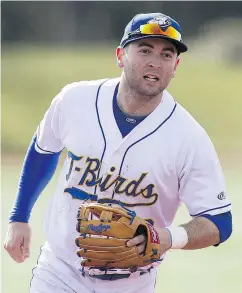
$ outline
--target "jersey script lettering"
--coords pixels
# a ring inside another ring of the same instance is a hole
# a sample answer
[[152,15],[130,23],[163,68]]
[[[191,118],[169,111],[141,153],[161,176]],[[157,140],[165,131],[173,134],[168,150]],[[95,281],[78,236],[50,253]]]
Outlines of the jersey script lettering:
[[[66,176],[67,182],[71,177],[74,172],[78,172],[80,175],[80,179],[78,185],[74,187],[75,189],[84,185],[89,187],[98,186],[101,192],[108,190],[112,187],[115,194],[122,194],[128,196],[136,197],[141,196],[149,201],[142,203],[137,203],[137,205],[149,205],[153,204],[157,201],[158,195],[155,191],[155,184],[149,184],[142,188],[140,187],[148,173],[142,172],[137,180],[136,178],[131,180],[124,177],[119,174],[113,174],[116,169],[113,165],[105,175],[98,178],[98,172],[101,167],[101,163],[99,159],[81,156],[79,157],[73,154],[69,150],[68,155],[70,161],[68,173]],[[82,168],[76,165],[75,161],[79,163],[80,161],[84,167]],[[71,189],[69,188],[64,191],[67,192]],[[68,192],[73,196],[74,193]],[[112,193],[109,194],[112,195]]]

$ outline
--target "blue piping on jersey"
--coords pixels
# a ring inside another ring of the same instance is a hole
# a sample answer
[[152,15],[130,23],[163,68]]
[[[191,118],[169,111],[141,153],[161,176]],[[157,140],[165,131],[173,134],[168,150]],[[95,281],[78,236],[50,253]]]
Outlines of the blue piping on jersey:
[[42,252],[42,249],[44,245],[41,245],[40,247],[40,251],[39,255],[37,259],[37,263],[32,269],[32,277],[30,281],[29,288],[30,291],[31,289],[32,283],[34,276],[34,272],[38,266],[40,257]]
[[[36,141],[36,143],[37,147],[42,151],[46,152],[44,153],[54,154],[57,152],[54,152],[42,149],[38,144]],[[62,152],[64,148],[60,151],[61,152]]]
[[[104,141],[104,148],[100,161],[100,168],[99,168],[97,177],[98,179],[100,174],[102,162],[106,149],[106,140],[104,132],[101,124],[98,108],[97,106],[99,95],[100,90],[103,84],[109,80],[110,79],[107,79],[101,83],[98,88],[96,96],[96,102],[95,104],[96,110],[98,121],[102,134]],[[96,184],[94,191],[94,194],[96,194],[97,186]]]
[[[36,138],[35,143],[38,148],[42,151],[46,153],[52,154],[56,154],[56,152],[51,151],[42,149],[38,144],[37,142],[37,138],[38,138],[40,133],[40,129],[38,126],[37,133],[35,133]],[[62,152],[63,151],[65,147],[63,147],[61,151],[58,152]]]
[[223,206],[210,209],[204,211],[196,214],[191,215],[191,213],[190,216],[192,216],[192,217],[201,215],[207,212],[215,210],[220,209],[227,207],[231,205],[231,203]]
[[[176,102],[172,110],[172,111],[168,117],[154,130],[150,133],[146,135],[140,139],[129,146],[125,152],[121,163],[119,171],[119,174],[120,176],[121,172],[123,165],[125,157],[130,148],[136,144],[143,140],[154,133],[163,125],[170,119],[174,112],[176,108],[177,104]],[[113,190],[112,198],[114,197],[114,193],[115,193]]]

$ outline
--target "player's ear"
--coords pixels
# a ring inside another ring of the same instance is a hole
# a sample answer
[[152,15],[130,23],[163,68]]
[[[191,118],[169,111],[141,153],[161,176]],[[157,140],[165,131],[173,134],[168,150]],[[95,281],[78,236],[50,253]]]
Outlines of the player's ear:
[[117,46],[116,53],[116,57],[118,66],[121,68],[123,67],[123,60],[124,50],[123,48],[119,46],[118,48]]
[[175,70],[177,67],[180,62],[180,58],[179,55],[176,59]]
[[174,70],[172,76],[172,78],[175,77],[176,71],[180,61],[180,57],[178,56],[176,59]]

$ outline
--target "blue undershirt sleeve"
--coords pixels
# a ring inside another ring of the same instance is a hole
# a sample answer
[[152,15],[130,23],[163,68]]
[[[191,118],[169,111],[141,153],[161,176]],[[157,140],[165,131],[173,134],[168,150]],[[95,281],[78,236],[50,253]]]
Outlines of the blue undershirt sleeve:
[[35,150],[36,134],[32,140],[26,154],[22,169],[16,197],[13,207],[10,213],[9,222],[28,222],[29,220],[32,209],[39,196],[46,186],[52,177],[56,169],[58,163],[59,157],[61,152],[55,153],[40,153]]
[[230,236],[232,233],[232,215],[230,211],[222,214],[214,215],[205,214],[201,215],[201,216],[206,218],[213,222],[217,227],[219,231],[220,235],[220,242],[216,245],[214,246],[218,246],[221,243],[225,242]]

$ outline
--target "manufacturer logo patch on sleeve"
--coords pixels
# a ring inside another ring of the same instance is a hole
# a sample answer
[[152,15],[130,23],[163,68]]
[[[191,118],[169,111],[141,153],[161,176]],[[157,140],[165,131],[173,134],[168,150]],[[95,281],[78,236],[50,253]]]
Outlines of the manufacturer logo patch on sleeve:
[[224,200],[226,197],[224,192],[222,192],[216,197],[220,200]]

